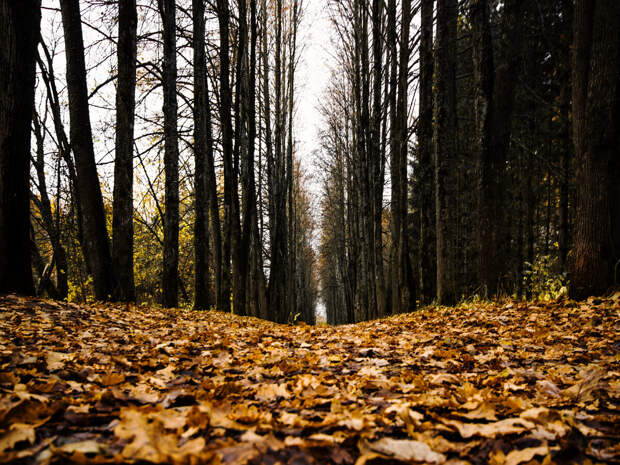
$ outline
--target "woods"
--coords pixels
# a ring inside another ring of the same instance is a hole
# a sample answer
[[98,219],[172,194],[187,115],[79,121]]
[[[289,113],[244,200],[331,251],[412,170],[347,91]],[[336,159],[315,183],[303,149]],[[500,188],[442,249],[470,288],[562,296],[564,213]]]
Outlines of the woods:
[[584,297],[603,294],[617,286],[620,263],[619,121],[619,8],[613,1],[411,0],[328,1],[323,12],[329,20],[331,62],[309,64],[331,77],[317,105],[323,118],[312,148],[301,142],[307,121],[298,121],[306,75],[299,73],[312,20],[305,17],[309,0],[128,1],[111,2],[63,0],[58,3],[3,3],[2,20],[10,38],[23,29],[31,40],[7,39],[3,45],[1,196],[1,290],[78,301],[112,301],[158,303],[165,307],[215,308],[283,323],[299,320],[312,324],[323,308],[329,324],[352,323],[414,310],[432,302],[450,306],[464,299]]
[[0,0],[0,431],[0,463],[31,464],[334,464],[593,465],[619,462],[620,179],[620,1],[603,0]]

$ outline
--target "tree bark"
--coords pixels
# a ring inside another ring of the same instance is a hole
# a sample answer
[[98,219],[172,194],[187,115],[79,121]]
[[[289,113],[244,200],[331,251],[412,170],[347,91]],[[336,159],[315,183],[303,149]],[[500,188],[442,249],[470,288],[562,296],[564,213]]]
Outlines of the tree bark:
[[78,191],[83,215],[85,248],[87,252],[86,256],[93,279],[95,298],[99,300],[108,300],[113,297],[114,279],[109,241],[106,226],[106,219],[95,159],[89,111],[83,39],[82,35],[79,0],[61,0],[60,4],[62,14],[66,48],[67,83],[69,100],[70,131],[71,147],[74,153],[76,165],[76,174],[79,179]]
[[178,267],[179,253],[178,249],[179,233],[179,174],[178,165],[179,161],[177,119],[177,101],[176,84],[177,76],[176,53],[176,13],[174,0],[159,0],[159,10],[163,25],[163,42],[164,46],[163,81],[162,80],[164,99],[163,103],[164,123],[164,152],[165,190],[163,273],[162,288],[162,306],[169,308],[178,306]]
[[433,157],[433,34],[433,14],[434,0],[422,0],[421,7],[420,62],[418,134],[419,168],[420,172],[419,179],[420,206],[419,219],[419,259],[420,299],[421,303],[430,303],[434,296],[434,285],[436,276],[434,268],[435,256],[434,230],[435,226],[434,206]]
[[601,294],[617,284],[620,255],[620,190],[618,183],[620,172],[619,134],[620,120],[620,39],[617,28],[620,18],[620,3],[614,0],[598,0],[594,2],[576,0],[574,12],[573,82],[573,137],[577,167],[577,191],[574,241],[570,259],[570,271],[571,295],[575,298]]
[[133,263],[133,143],[134,127],[137,45],[136,41],[137,21],[136,0],[119,0],[119,36],[117,49],[118,63],[118,82],[116,100],[116,144],[114,174],[112,263],[117,277],[115,298],[121,301],[135,301],[135,293]]
[[3,37],[0,56],[0,136],[0,293],[12,292],[29,295],[34,293],[30,254],[30,196],[29,181],[31,125],[34,101],[35,69],[36,52],[40,31],[40,0],[26,0],[19,2],[11,0],[1,0],[0,5],[0,27]]
[[194,108],[194,148],[195,170],[194,184],[195,198],[194,247],[195,265],[195,280],[194,309],[209,309],[214,303],[209,280],[209,237],[208,233],[209,197],[207,163],[208,139],[207,132],[207,93],[206,82],[207,78],[206,69],[205,38],[204,0],[192,0],[193,27]]
[[457,158],[456,149],[457,126],[456,111],[456,43],[457,21],[457,0],[438,0],[436,84],[435,147],[435,184],[436,206],[437,300],[440,305],[450,305],[456,303],[455,261],[455,211],[453,203],[454,199],[454,173]]

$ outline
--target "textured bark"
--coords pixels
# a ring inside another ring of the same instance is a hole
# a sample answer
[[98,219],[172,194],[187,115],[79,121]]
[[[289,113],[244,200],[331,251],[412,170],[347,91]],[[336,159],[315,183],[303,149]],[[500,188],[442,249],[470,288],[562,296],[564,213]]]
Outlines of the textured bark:
[[385,162],[384,153],[381,147],[381,125],[383,118],[383,106],[381,100],[383,38],[382,24],[383,13],[381,0],[372,0],[372,30],[373,70],[372,121],[370,144],[370,156],[372,175],[372,232],[374,236],[373,250],[374,254],[371,258],[375,279],[375,293],[376,307],[374,316],[379,317],[386,315],[386,291],[383,262],[383,236],[382,231],[384,178],[384,168]]
[[194,284],[195,291],[194,298],[194,309],[201,309],[210,308],[214,303],[209,277],[209,237],[208,233],[209,199],[207,164],[208,139],[207,132],[207,90],[206,83],[207,77],[206,70],[204,0],[192,0],[193,29],[194,107],[194,148],[195,170],[194,185],[195,199],[194,248],[195,265]]
[[29,184],[30,150],[30,129],[34,99],[36,49],[39,38],[41,12],[39,0],[25,0],[21,2],[10,0],[1,0],[0,5],[0,27],[3,39],[0,48],[0,138],[0,293],[13,292],[30,295],[34,293],[30,254],[30,193]]
[[178,272],[178,266],[179,254],[178,250],[179,232],[179,163],[177,117],[177,101],[176,86],[177,76],[176,53],[176,13],[174,0],[159,0],[159,10],[163,25],[163,84],[164,144],[165,198],[164,225],[164,245],[162,294],[162,305],[169,308],[178,306],[178,289],[179,285]]
[[398,69],[397,46],[396,17],[396,0],[388,0],[388,8],[387,39],[388,43],[390,60],[389,79],[389,94],[388,98],[389,104],[390,134],[389,138],[390,156],[391,206],[391,242],[390,258],[391,300],[391,314],[399,311],[399,298],[398,294],[399,274],[398,260],[399,256],[398,249],[402,228],[400,214],[401,185],[400,180],[400,156],[398,134],[398,125],[397,102],[398,86],[397,75]]
[[93,279],[95,298],[99,300],[109,300],[112,296],[114,288],[114,279],[109,241],[106,226],[106,219],[95,159],[89,111],[84,52],[79,4],[79,0],[63,0],[60,2],[62,15],[66,49],[66,70],[69,101],[70,131],[71,148],[75,156],[76,174],[79,179],[78,191],[83,215],[84,237],[86,256]]
[[619,135],[620,121],[620,38],[617,27],[620,22],[620,4],[614,0],[598,0],[594,2],[579,0],[575,3],[574,18],[573,74],[573,136],[577,166],[577,191],[574,241],[570,259],[570,272],[571,294],[576,298],[600,294],[617,284],[618,262],[620,258],[620,217],[619,213],[620,193],[618,182],[620,171]]
[[247,172],[247,159],[249,142],[248,133],[248,112],[249,108],[248,95],[248,71],[247,50],[248,42],[247,9],[246,2],[239,2],[238,19],[238,38],[236,46],[235,106],[234,111],[235,124],[234,141],[234,162],[233,177],[230,181],[232,192],[231,238],[232,259],[233,307],[236,314],[241,315],[247,315],[246,289],[249,267],[249,242],[243,243],[241,235],[239,195],[239,177],[243,178]]
[[118,82],[116,100],[116,144],[114,174],[112,259],[114,270],[118,278],[114,298],[123,301],[135,301],[135,292],[133,266],[133,143],[135,110],[137,13],[135,0],[119,0],[119,17],[118,21],[119,35],[117,50],[118,62]]
[[287,252],[286,211],[285,169],[282,148],[283,131],[282,126],[282,53],[281,49],[282,35],[282,0],[277,0],[276,8],[275,79],[275,127],[274,140],[275,150],[274,154],[273,185],[272,197],[274,204],[273,222],[274,234],[271,243],[271,265],[269,287],[269,305],[271,314],[275,316],[276,321],[285,323],[288,319],[286,300],[286,280]]
[[413,276],[409,250],[409,228],[407,176],[408,156],[408,93],[409,63],[410,49],[409,45],[411,14],[411,0],[403,0],[402,4],[399,70],[398,85],[397,117],[398,123],[398,155],[399,159],[398,172],[400,188],[399,192],[400,198],[398,203],[401,231],[399,236],[398,251],[398,307],[400,312],[407,312],[416,309],[415,282]]
[[434,240],[435,218],[434,214],[433,149],[432,140],[433,134],[433,14],[434,0],[422,0],[421,7],[420,60],[419,106],[418,127],[417,133],[419,156],[419,186],[420,200],[419,223],[419,261],[418,270],[420,281],[420,301],[424,303],[430,303],[434,297],[435,271],[435,245]]
[[223,243],[223,303],[225,312],[230,310],[231,284],[230,262],[231,258],[231,243],[233,231],[234,201],[233,196],[238,195],[235,191],[236,183],[233,162],[233,136],[231,114],[232,100],[229,75],[230,71],[229,42],[229,9],[228,0],[218,0],[217,4],[220,41],[220,117],[224,171],[224,190]]
[[494,162],[494,155],[490,148],[492,110],[493,104],[494,71],[492,42],[489,18],[489,8],[486,0],[475,0],[471,3],[470,10],[472,26],[475,87],[476,143],[477,160],[479,164],[478,191],[478,221],[477,230],[478,252],[478,279],[484,297],[494,294],[497,288],[498,274],[497,252],[499,239],[497,219],[495,215],[494,204],[495,170],[500,169]]
[[454,198],[454,173],[457,158],[456,149],[457,126],[456,113],[456,43],[457,21],[457,0],[438,0],[437,16],[438,20],[437,31],[436,98],[435,131],[434,137],[436,214],[437,292],[437,301],[443,305],[455,304],[456,299],[455,260],[455,209],[453,204]]

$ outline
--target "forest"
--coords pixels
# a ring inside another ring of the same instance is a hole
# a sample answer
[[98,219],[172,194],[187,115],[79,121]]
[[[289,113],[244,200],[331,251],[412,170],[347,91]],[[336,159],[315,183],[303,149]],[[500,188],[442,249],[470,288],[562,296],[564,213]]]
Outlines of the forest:
[[599,296],[617,285],[620,260],[620,166],[618,159],[618,42],[616,2],[532,1],[326,1],[332,63],[311,63],[331,76],[317,103],[322,117],[311,157],[300,151],[298,134],[309,121],[296,121],[304,45],[300,32],[307,7],[302,0],[114,2],[91,0],[5,5],[5,31],[19,31],[19,42],[5,41],[3,120],[0,289],[78,302],[113,301],[224,310],[278,322],[313,321],[320,304],[329,323],[351,323],[409,311],[434,302],[448,306],[467,299]]
[[270,464],[490,463],[495,465],[618,463],[620,263],[620,0],[0,0],[0,463],[75,463]]

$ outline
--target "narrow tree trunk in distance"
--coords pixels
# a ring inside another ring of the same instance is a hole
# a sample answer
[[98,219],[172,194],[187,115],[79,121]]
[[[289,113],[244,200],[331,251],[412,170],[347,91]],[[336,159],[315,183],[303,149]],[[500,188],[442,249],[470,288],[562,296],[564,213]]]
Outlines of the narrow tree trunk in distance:
[[159,0],[159,9],[163,24],[164,61],[163,68],[163,86],[164,100],[163,104],[164,122],[164,146],[165,194],[163,278],[162,287],[163,295],[162,303],[164,307],[178,307],[178,250],[179,228],[179,179],[178,164],[179,158],[178,147],[176,82],[177,78],[176,57],[176,13],[174,0]]
[[207,161],[208,140],[207,131],[207,94],[206,83],[207,77],[206,70],[204,0],[192,0],[193,27],[194,109],[194,147],[195,169],[194,187],[195,195],[194,250],[195,261],[194,309],[204,309],[209,308],[214,304],[209,281],[209,242],[208,238],[209,192],[207,185],[208,180]]
[[30,254],[30,196],[29,181],[31,125],[34,97],[36,48],[39,40],[40,24],[40,0],[26,0],[18,2],[11,0],[0,0],[0,28],[2,32],[2,40],[0,58],[0,140],[0,293],[13,292],[30,295],[34,293]]
[[456,134],[457,130],[456,109],[456,43],[457,21],[457,0],[438,0],[437,16],[438,20],[437,31],[436,100],[435,131],[435,177],[436,211],[437,295],[438,304],[449,305],[456,303],[456,286],[454,272],[455,243],[454,238],[456,221],[453,202],[454,192],[454,172],[456,164]]
[[60,231],[58,225],[54,221],[51,204],[47,190],[47,186],[45,174],[44,155],[44,135],[42,126],[35,111],[33,118],[34,133],[37,145],[36,150],[36,160],[33,161],[37,175],[40,203],[39,208],[43,222],[44,228],[48,235],[52,246],[54,261],[56,265],[57,276],[56,289],[57,297],[61,299],[66,299],[68,292],[68,272],[66,251],[61,242]]
[[114,298],[123,301],[135,301],[133,265],[133,147],[136,74],[136,51],[137,13],[135,0],[119,0],[119,35],[117,51],[118,59],[118,82],[116,100],[116,144],[114,174],[112,260],[117,279]]
[[620,257],[620,190],[618,183],[620,172],[619,133],[620,119],[620,37],[616,26],[620,23],[620,3],[614,0],[600,0],[593,2],[576,0],[574,12],[573,82],[573,136],[577,166],[577,187],[575,232],[570,264],[571,296],[578,298],[602,294],[617,283]]
[[114,285],[110,247],[106,226],[106,220],[101,190],[96,167],[89,111],[84,52],[81,24],[79,0],[60,0],[66,48],[67,83],[69,100],[70,131],[71,147],[74,153],[76,164],[76,173],[79,180],[79,199],[81,203],[84,223],[84,238],[87,254],[86,259],[89,263],[89,269],[92,274],[96,300],[109,300],[112,296]]

